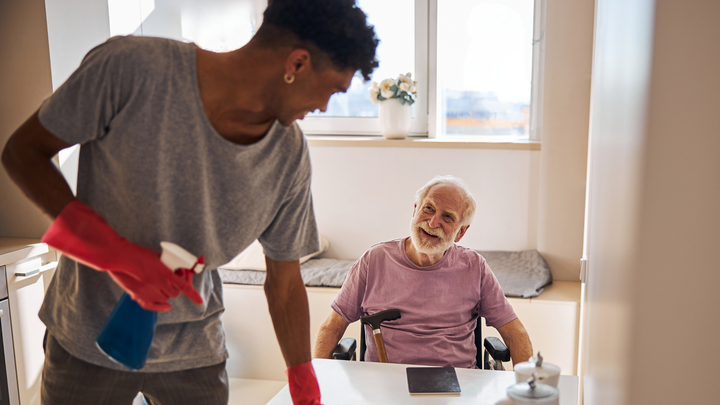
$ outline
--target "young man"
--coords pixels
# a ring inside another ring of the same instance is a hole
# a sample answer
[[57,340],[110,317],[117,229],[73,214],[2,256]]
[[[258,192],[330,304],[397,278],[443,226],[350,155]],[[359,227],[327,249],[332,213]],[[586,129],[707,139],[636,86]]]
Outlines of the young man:
[[[64,253],[39,314],[49,331],[42,385],[43,404],[129,404],[140,390],[152,404],[227,404],[228,397],[224,335],[220,318],[223,311],[222,284],[215,269],[257,239],[263,244],[267,265],[266,294],[277,337],[288,367],[291,393],[296,404],[318,404],[321,397],[311,365],[308,304],[297,258],[319,249],[310,188],[310,164],[306,140],[294,121],[315,110],[325,110],[330,95],[346,90],[358,68],[366,79],[377,65],[375,51],[378,41],[363,12],[350,0],[271,0],[257,35],[243,48],[227,53],[214,53],[164,38],[116,37],[90,51],[79,68],[10,138],[1,157],[7,172],[30,199],[55,220],[43,240]],[[130,372],[107,358],[95,347],[95,339],[123,291],[145,308],[159,312],[156,332],[145,367],[138,372]],[[206,260],[206,271],[189,282],[171,272],[157,259],[161,241],[171,241]],[[81,144],[77,198],[50,160],[60,150],[76,143]]]
[[[417,191],[409,237],[382,243],[372,247],[353,265],[338,295],[331,305],[333,310],[320,329],[315,348],[315,357],[329,358],[348,325],[363,316],[389,309],[399,309],[403,317],[383,324],[383,337],[389,362],[396,363],[473,368],[477,366],[473,332],[479,317],[485,317],[488,325],[497,328],[508,347],[514,364],[528,360],[532,354],[532,346],[526,331],[517,317],[485,260],[473,250],[456,245],[465,234],[473,219],[476,205],[464,182],[452,176],[438,176]],[[365,329],[367,346],[366,360],[377,361],[378,355],[371,332]]]

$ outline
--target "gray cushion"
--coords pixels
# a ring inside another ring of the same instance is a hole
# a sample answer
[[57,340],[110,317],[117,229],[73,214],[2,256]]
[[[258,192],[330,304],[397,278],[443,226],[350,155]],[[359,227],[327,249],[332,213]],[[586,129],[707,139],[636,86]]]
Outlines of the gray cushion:
[[[311,259],[301,265],[301,275],[306,286],[341,287],[354,260],[345,260],[320,258],[322,259]],[[218,268],[219,273],[224,283],[229,284],[238,284],[261,285],[265,283],[266,271],[248,270],[234,270]]]
[[552,283],[552,275],[547,264],[540,254],[535,250],[527,250],[518,252],[506,251],[477,251],[483,256],[493,272],[507,297],[529,298],[538,296],[543,291],[544,287]]

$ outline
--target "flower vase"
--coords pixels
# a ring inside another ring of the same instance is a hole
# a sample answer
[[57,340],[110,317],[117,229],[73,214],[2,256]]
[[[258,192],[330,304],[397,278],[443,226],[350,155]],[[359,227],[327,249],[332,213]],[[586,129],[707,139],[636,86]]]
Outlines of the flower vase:
[[390,98],[379,102],[379,122],[382,135],[387,139],[404,139],[409,135],[412,117],[412,108],[410,103],[401,104],[400,98]]

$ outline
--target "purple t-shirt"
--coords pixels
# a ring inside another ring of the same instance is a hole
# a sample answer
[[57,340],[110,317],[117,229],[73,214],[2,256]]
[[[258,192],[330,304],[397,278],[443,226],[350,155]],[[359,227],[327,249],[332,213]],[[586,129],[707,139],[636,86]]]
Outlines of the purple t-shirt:
[[[473,250],[453,244],[439,262],[429,267],[418,267],[410,261],[404,251],[404,238],[386,242],[373,246],[352,266],[338,295],[330,306],[348,323],[355,322],[362,316],[389,309],[399,309],[402,316],[399,320],[383,322],[381,327],[389,363],[393,363],[470,368],[476,368],[474,334],[477,319],[480,315],[486,319],[486,324],[498,328],[517,318],[495,277],[483,257]],[[367,346],[365,357],[366,361],[379,361],[371,329],[365,326],[364,330]]]

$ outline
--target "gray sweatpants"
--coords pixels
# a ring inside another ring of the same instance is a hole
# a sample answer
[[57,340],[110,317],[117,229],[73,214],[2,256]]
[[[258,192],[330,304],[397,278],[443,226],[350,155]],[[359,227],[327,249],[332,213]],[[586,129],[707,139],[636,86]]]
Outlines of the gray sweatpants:
[[160,373],[149,373],[113,370],[88,363],[76,358],[63,349],[49,333],[47,339],[41,391],[41,401],[43,405],[64,405],[68,404],[79,405],[130,405],[139,392],[143,393],[149,405],[195,404],[200,405],[227,405],[229,392],[228,379],[224,362],[217,365],[194,369]]

